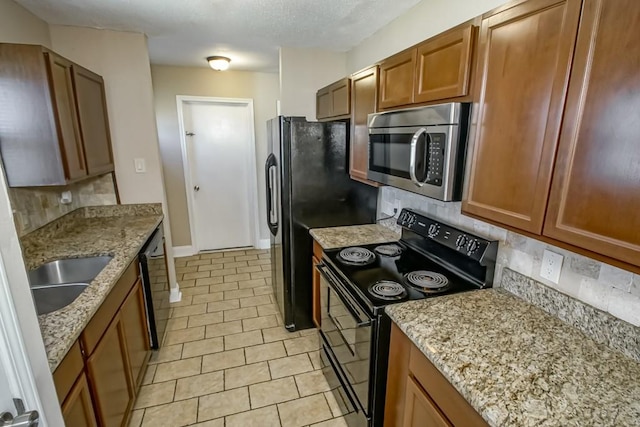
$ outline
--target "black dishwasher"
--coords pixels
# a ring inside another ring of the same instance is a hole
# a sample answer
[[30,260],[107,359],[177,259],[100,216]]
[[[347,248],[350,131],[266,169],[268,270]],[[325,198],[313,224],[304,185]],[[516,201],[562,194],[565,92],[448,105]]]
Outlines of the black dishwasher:
[[169,300],[169,285],[166,260],[164,240],[161,224],[143,247],[139,256],[139,261],[144,291],[148,326],[151,348],[156,350],[160,348],[166,331],[170,311]]

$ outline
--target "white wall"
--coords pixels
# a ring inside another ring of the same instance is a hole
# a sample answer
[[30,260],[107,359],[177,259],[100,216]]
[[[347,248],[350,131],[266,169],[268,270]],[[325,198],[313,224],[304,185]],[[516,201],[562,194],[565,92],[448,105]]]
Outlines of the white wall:
[[355,72],[371,65],[378,61],[473,18],[507,2],[506,0],[422,0],[420,3],[372,35],[347,53],[347,70],[349,74]]
[[[26,401],[27,409],[34,409],[40,407],[44,419],[41,426],[63,426],[61,412],[41,335],[37,317],[30,290],[20,244],[15,225],[3,170],[0,169],[0,255],[5,268],[13,303],[24,342],[25,355],[37,386],[40,402]],[[0,0],[0,42],[51,45],[47,23],[41,20],[11,0]]]
[[261,73],[234,71],[216,72],[208,68],[161,66],[151,66],[155,101],[156,119],[168,201],[172,223],[172,238],[175,246],[191,246],[190,228],[177,111],[176,96],[180,95],[253,99],[255,128],[257,185],[259,200],[260,239],[269,239],[269,233],[266,221],[266,200],[264,176],[264,164],[267,154],[267,142],[266,121],[276,116],[276,103],[279,93],[278,75],[274,73]]
[[347,75],[346,62],[346,54],[315,49],[280,48],[280,92],[281,114],[288,116],[306,116],[308,120],[316,120],[316,113],[315,96],[317,90],[335,81],[343,78]]
[[[148,203],[161,202],[165,213],[164,228],[167,247],[172,247],[169,211],[166,201],[156,126],[151,75],[146,36],[139,33],[121,32],[78,27],[51,25],[50,31],[53,50],[99,74],[104,78],[118,189],[122,203]],[[169,277],[173,288],[177,284],[172,252],[169,249],[168,258]],[[134,158],[144,158],[146,163],[146,173],[136,173],[134,167]]]

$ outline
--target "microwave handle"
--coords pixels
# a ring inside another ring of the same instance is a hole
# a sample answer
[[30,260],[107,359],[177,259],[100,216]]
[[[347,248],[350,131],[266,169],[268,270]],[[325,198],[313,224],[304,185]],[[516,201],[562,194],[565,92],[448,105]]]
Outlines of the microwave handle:
[[411,142],[409,171],[411,180],[416,186],[421,187],[425,184],[426,180],[422,181],[418,180],[416,174],[416,160],[417,144],[419,139],[421,135],[427,133],[427,129],[423,127],[416,131],[413,136]]

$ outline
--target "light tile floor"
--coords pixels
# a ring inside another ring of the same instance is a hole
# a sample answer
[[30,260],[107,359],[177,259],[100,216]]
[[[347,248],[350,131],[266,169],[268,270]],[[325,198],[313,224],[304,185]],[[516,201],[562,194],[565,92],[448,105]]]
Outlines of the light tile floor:
[[285,330],[271,289],[269,252],[262,250],[239,250],[226,252],[208,253],[176,259],[176,270],[183,297],[181,302],[172,305],[172,314],[163,348],[152,357],[131,418],[130,427],[175,427],[191,425],[214,427],[230,426],[291,427],[303,426],[326,427],[346,427],[343,405],[338,404],[321,370],[318,335],[315,329],[291,333]]

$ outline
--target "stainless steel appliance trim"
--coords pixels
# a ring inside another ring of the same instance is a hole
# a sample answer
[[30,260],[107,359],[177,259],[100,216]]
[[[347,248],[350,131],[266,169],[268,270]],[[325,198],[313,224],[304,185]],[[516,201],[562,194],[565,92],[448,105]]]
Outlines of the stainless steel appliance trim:
[[404,127],[411,126],[420,126],[443,125],[458,123],[460,119],[461,103],[447,103],[442,104],[420,107],[370,114],[368,116],[368,128],[375,128]]
[[426,178],[424,182],[417,179],[416,172],[416,156],[417,144],[418,140],[422,134],[427,134],[426,138],[428,138],[427,129],[423,127],[416,131],[411,139],[410,160],[409,170],[411,179],[416,186],[421,187],[425,184]]

